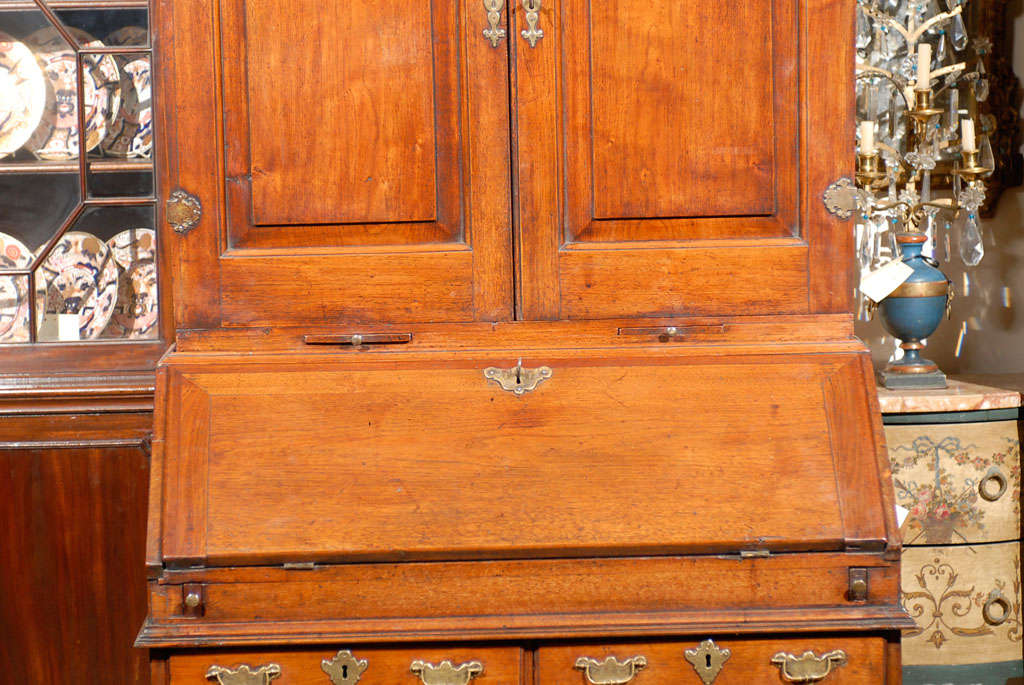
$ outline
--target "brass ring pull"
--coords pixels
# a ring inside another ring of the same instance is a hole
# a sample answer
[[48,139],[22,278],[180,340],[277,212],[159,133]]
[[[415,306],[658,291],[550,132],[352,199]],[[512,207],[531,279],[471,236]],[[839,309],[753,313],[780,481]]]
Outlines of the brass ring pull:
[[[982,612],[983,618],[987,624],[994,626],[998,626],[1004,623],[1010,615],[1011,611],[1011,607],[1009,602],[1003,595],[999,589],[995,589],[990,592],[987,600],[983,606]],[[992,606],[1000,606],[1001,614],[997,617],[993,617],[992,612]]]
[[537,27],[542,0],[522,0],[527,24],[528,28],[522,31],[521,34],[525,40],[529,43],[531,48],[536,47],[537,42],[544,36],[544,32]]
[[771,657],[771,663],[779,667],[782,677],[786,682],[805,683],[812,683],[821,681],[831,673],[834,667],[839,667],[847,664],[847,654],[842,650],[833,650],[818,656],[811,651],[805,651],[800,657],[790,653],[780,652]]
[[[993,466],[988,471],[979,483],[978,489],[981,497],[987,501],[994,502],[1001,498],[1006,491],[1008,486],[1008,482],[1006,477],[998,468]],[[994,481],[997,485],[995,491],[991,490],[988,485]]]
[[497,48],[500,43],[507,35],[506,30],[500,26],[501,20],[501,12],[505,4],[505,0],[483,0],[484,7],[487,12],[487,18],[489,26],[483,30],[484,37],[488,39],[493,47]]
[[410,670],[419,677],[424,685],[467,685],[470,680],[482,674],[484,670],[483,663],[474,660],[454,666],[450,660],[445,660],[436,665],[419,660],[414,660],[410,666]]
[[258,666],[255,670],[247,664],[241,664],[233,668],[227,668],[217,665],[212,665],[205,674],[205,678],[209,680],[215,679],[221,685],[266,685],[271,681],[281,676],[281,667],[275,663]]
[[602,661],[589,657],[579,657],[574,664],[574,668],[583,672],[588,682],[594,685],[620,685],[630,682],[640,670],[646,668],[648,663],[646,657],[639,655],[620,662],[613,656],[609,656]]

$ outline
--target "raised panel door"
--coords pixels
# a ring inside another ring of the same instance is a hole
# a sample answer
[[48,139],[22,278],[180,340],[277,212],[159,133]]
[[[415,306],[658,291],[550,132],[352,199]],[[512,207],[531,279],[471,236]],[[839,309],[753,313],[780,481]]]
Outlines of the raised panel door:
[[[324,3],[306,0],[283,4],[269,0],[178,0],[162,8],[163,74],[175,95],[176,108],[165,115],[169,143],[165,192],[178,186],[200,197],[204,216],[193,233],[173,239],[179,273],[179,327],[345,323],[363,321],[448,321],[497,320],[511,317],[511,280],[508,130],[507,50],[492,48],[476,29],[487,21],[484,6],[439,2]],[[219,83],[213,93],[196,92],[196,83]],[[211,146],[215,133],[224,144]]]
[[[544,4],[537,23],[545,35],[534,45],[516,35],[514,58],[514,103],[520,285],[519,303],[523,318],[562,319],[650,316],[790,314],[845,310],[848,296],[845,272],[819,258],[846,243],[846,229],[827,216],[817,196],[845,170],[853,57],[833,47],[847,43],[852,3],[817,0],[758,0],[742,3],[711,2],[651,3],[640,0],[565,0]],[[517,28],[524,26],[525,12],[518,11]]]

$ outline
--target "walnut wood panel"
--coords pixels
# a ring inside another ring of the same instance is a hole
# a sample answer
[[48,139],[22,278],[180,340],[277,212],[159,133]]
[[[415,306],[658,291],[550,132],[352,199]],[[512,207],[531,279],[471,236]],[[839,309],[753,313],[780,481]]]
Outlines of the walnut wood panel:
[[[301,0],[284,5],[268,0],[221,3],[227,14],[244,13],[244,59],[248,100],[252,215],[254,224],[432,222],[438,215],[438,194],[458,207],[458,176],[449,172],[439,179],[436,167],[448,172],[458,158],[458,88],[453,36],[455,32],[454,4],[437,5],[434,17],[431,4],[384,0],[370,4],[344,3],[326,5],[316,0]],[[457,222],[447,227],[450,234],[458,229]],[[442,39],[432,44],[433,30]],[[304,21],[288,20],[296,16],[306,17]],[[450,188],[437,188],[444,181]]]
[[273,663],[280,666],[280,677],[274,679],[274,685],[323,685],[330,682],[321,667],[321,661],[332,659],[340,649],[350,649],[355,657],[367,661],[366,669],[359,678],[359,685],[422,685],[423,681],[409,669],[413,661],[419,660],[436,665],[447,659],[455,665],[478,660],[483,666],[483,672],[471,681],[474,685],[517,685],[522,682],[522,657],[520,649],[515,647],[477,647],[470,645],[444,647],[412,645],[398,649],[387,649],[336,645],[328,649],[284,651],[229,652],[217,651],[192,654],[172,655],[168,661],[170,685],[188,685],[205,681],[204,676],[210,666],[217,665],[229,668],[244,663],[253,667]]
[[[161,65],[171,104],[187,101],[168,128],[162,191],[183,187],[201,199],[205,217],[188,236],[169,235],[168,251],[175,278],[179,326],[270,325],[356,321],[464,321],[510,319],[512,310],[507,53],[491,49],[475,28],[487,19],[483,5],[440,4],[394,7],[296,5],[185,0],[156,7],[157,21],[189,25],[187,47],[175,47],[173,30],[158,35],[174,60],[188,58],[200,64]],[[196,82],[224,84],[211,95],[196,99],[191,92]],[[224,145],[194,131],[218,131]]]
[[[0,449],[0,517],[6,530],[0,537],[0,585],[5,591],[0,607],[0,661],[3,665],[3,683],[111,682],[141,685],[150,681],[146,650],[132,648],[135,633],[146,615],[146,589],[142,573],[148,464],[146,453],[137,445],[129,447],[45,448]],[[52,432],[38,425],[23,426],[25,432],[18,437],[12,424],[22,419],[4,419],[4,440],[48,442],[68,437],[61,431]],[[129,437],[115,423],[106,434],[109,439]]]
[[[307,559],[470,558],[736,550],[752,546],[779,549],[840,549],[846,546],[844,527],[857,531],[854,544],[883,549],[887,538],[882,520],[844,514],[842,502],[862,497],[878,502],[878,481],[851,477],[875,466],[875,450],[855,448],[837,464],[833,440],[861,446],[873,419],[855,405],[868,403],[861,374],[835,374],[858,356],[681,356],[658,346],[629,352],[491,351],[407,360],[395,353],[311,357],[298,355],[270,363],[233,364],[224,358],[170,365],[169,411],[159,432],[165,437],[164,559],[180,565],[204,558],[211,565]],[[554,376],[521,398],[484,379],[484,367],[513,367],[520,356],[525,367],[550,366]],[[859,388],[830,395],[850,414],[841,425],[830,416],[822,384],[829,379],[843,388],[855,379]],[[750,480],[778,484],[750,507]],[[623,519],[622,508],[634,505],[632,517]]]
[[[150,585],[151,614],[140,636],[140,645],[256,644],[262,640],[284,642],[393,639],[542,638],[706,632],[797,631],[912,627],[912,623],[896,609],[898,566],[875,555],[812,553],[741,559],[739,555],[568,560],[533,560],[327,565],[305,570],[259,567],[170,571]],[[185,582],[202,585],[205,602],[202,619],[183,616],[182,586]],[[865,602],[853,602],[847,596],[850,566],[867,570],[870,595]]]
[[[836,252],[847,249],[846,229],[820,207],[820,194],[837,176],[837,150],[846,144],[831,122],[848,118],[853,99],[843,94],[834,105],[809,104],[808,92],[844,91],[852,70],[852,58],[833,59],[827,44],[848,32],[849,0],[780,0],[741,4],[650,4],[628,0],[597,4],[576,0],[543,10],[540,24],[548,32],[535,49],[517,40],[514,76],[519,267],[519,310],[526,319],[842,311],[848,305],[848,278]],[[744,25],[743,32],[718,31],[726,25]],[[809,67],[827,61],[827,70]]]
[[706,635],[676,642],[598,644],[583,643],[539,648],[537,655],[539,682],[545,685],[581,685],[587,682],[581,672],[573,667],[577,658],[584,655],[601,661],[610,655],[621,661],[638,656],[646,657],[647,666],[630,682],[639,685],[679,685],[683,683],[698,684],[702,681],[685,655],[686,649],[697,649],[703,639],[713,638],[719,648],[730,650],[730,654],[714,681],[714,685],[776,685],[783,681],[778,666],[771,663],[772,656],[782,652],[800,655],[809,650],[819,655],[838,649],[845,651],[848,660],[844,666],[834,668],[831,674],[822,681],[823,685],[877,685],[886,683],[884,676],[887,667],[886,642],[883,637],[855,637],[833,634],[812,636],[774,636],[769,639],[754,639],[746,640]]

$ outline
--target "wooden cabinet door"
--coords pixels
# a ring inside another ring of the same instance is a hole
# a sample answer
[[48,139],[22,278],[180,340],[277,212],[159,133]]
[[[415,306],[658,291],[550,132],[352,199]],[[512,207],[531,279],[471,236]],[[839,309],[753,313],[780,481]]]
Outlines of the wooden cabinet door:
[[507,44],[494,48],[481,32],[488,24],[486,8],[479,2],[458,3],[401,0],[325,3],[315,0],[163,0],[157,10],[160,80],[170,104],[161,111],[164,198],[178,187],[198,197],[204,209],[199,224],[185,236],[167,232],[174,274],[177,328],[375,322],[500,320],[511,317],[512,303],[508,73]]
[[850,258],[849,228],[828,216],[820,198],[827,185],[848,171],[852,139],[852,0],[780,0],[661,2],[642,0],[533,0],[542,6],[536,24],[544,34],[533,46],[520,33],[528,29],[525,5],[515,7],[513,95],[517,188],[520,312],[527,319],[563,319],[649,316],[792,314],[848,310],[849,282],[845,266]]

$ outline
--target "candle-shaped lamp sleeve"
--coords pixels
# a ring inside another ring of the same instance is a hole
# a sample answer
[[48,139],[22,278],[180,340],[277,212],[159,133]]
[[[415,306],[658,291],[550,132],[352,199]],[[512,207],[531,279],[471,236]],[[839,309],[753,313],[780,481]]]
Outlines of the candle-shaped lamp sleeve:
[[961,120],[961,148],[963,152],[977,152],[975,137],[974,121],[968,117]]
[[870,155],[875,152],[874,137],[874,122],[870,121],[862,121],[860,124],[860,153],[863,155]]
[[930,86],[931,74],[930,70],[932,51],[932,45],[923,42],[918,44],[917,63],[917,81],[916,90],[929,90]]

